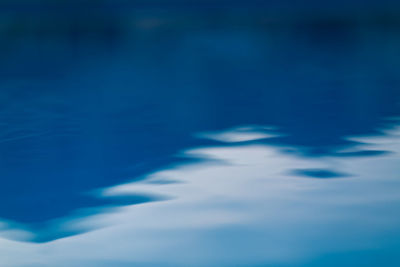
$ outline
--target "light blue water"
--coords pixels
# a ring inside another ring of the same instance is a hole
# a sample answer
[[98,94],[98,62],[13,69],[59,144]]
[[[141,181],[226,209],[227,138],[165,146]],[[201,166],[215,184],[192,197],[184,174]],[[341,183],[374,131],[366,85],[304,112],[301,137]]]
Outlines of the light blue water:
[[189,8],[166,8],[156,4],[149,7],[122,9],[99,9],[91,15],[56,9],[18,9],[8,6],[2,14],[0,80],[0,213],[1,222],[0,266],[394,266],[398,266],[400,227],[400,157],[400,48],[399,21],[390,13],[345,13],[334,14],[284,13],[281,17],[266,9],[246,11],[223,5]]

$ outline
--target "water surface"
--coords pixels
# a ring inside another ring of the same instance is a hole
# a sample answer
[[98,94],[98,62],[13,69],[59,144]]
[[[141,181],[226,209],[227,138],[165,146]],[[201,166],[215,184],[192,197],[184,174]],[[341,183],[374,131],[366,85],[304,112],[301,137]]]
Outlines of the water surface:
[[11,5],[2,14],[0,80],[0,210],[1,223],[0,262],[5,266],[358,266],[397,266],[399,248],[400,174],[400,52],[399,20],[390,13],[345,11],[311,14],[305,11],[282,11],[281,17],[256,1],[247,12],[222,2],[198,7],[151,5],[107,9],[99,5],[90,17],[72,8],[67,10],[44,3],[39,11],[28,5],[22,10]]

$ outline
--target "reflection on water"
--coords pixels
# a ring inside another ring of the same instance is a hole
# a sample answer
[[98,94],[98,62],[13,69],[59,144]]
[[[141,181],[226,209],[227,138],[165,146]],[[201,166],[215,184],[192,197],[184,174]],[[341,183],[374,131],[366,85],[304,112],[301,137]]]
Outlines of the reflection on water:
[[302,266],[355,265],[361,261],[372,266],[400,264],[394,256],[399,250],[400,190],[399,169],[400,137],[399,23],[395,18],[367,15],[356,18],[344,16],[280,19],[260,11],[247,15],[232,9],[193,10],[164,12],[156,9],[106,13],[100,9],[88,18],[79,12],[29,12],[23,17],[12,12],[2,18],[0,64],[0,214],[1,222],[0,257],[6,266],[123,266],[128,265],[199,266]]
[[[396,266],[399,262],[394,255],[398,252],[400,231],[398,211],[400,207],[399,181],[400,127],[379,136],[351,138],[363,142],[359,149],[391,150],[388,154],[378,156],[346,158],[338,157],[305,157],[286,152],[281,148],[250,140],[236,142],[232,145],[216,145],[186,150],[183,155],[202,160],[196,163],[176,165],[150,173],[141,181],[119,185],[99,191],[99,196],[112,197],[146,194],[165,195],[169,200],[125,207],[113,212],[69,220],[48,231],[74,231],[109,226],[100,230],[38,245],[19,243],[3,240],[0,251],[6,255],[27,254],[27,259],[16,257],[9,261],[20,266],[28,262],[34,266],[53,265],[69,266],[73,265],[104,266],[110,265],[125,266],[132,264],[148,266],[207,266],[211,265],[224,266],[264,266],[265,262],[273,266],[335,266],[340,265],[353,266],[365,261],[371,266],[378,266],[384,260],[388,261],[388,266]],[[338,179],[305,179],[290,171],[291,169],[318,170],[334,169],[349,174],[352,178]],[[22,232],[10,231],[10,237],[24,236]],[[233,130],[230,136],[243,134]]]

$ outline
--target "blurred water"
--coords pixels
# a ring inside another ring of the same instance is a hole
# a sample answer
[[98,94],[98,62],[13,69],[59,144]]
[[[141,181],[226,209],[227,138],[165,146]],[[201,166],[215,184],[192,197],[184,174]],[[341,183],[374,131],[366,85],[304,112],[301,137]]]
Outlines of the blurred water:
[[50,8],[39,11],[31,7],[22,11],[9,4],[2,14],[0,52],[0,217],[3,221],[0,257],[5,266],[128,266],[132,264],[156,266],[338,266],[397,266],[400,200],[399,128],[400,122],[400,21],[390,13],[293,14],[289,11],[280,17],[267,9],[249,10],[214,5],[200,8],[164,9],[155,3],[151,8],[99,9],[88,17],[82,10]]

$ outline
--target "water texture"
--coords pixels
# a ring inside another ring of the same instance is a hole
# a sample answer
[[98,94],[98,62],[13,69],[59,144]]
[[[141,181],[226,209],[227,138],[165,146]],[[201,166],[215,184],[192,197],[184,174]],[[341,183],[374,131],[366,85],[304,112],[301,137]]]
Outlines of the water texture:
[[239,1],[133,1],[69,3],[43,1],[37,3],[2,1],[0,12],[0,266],[399,266],[400,217],[400,23],[396,3],[367,1],[361,10],[356,0],[345,6],[340,0],[337,7],[311,1],[306,5],[258,1],[243,2]]

